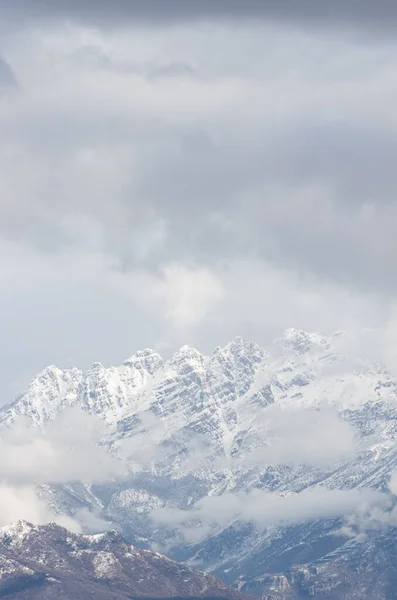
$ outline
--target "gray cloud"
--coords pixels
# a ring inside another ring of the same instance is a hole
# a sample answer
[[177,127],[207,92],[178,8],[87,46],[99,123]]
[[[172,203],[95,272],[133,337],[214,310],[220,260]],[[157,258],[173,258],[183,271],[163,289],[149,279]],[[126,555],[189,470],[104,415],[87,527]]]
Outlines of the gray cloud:
[[371,29],[381,27],[385,29],[393,28],[397,22],[397,10],[392,0],[380,0],[375,4],[369,0],[358,2],[345,2],[341,0],[334,0],[332,4],[325,1],[307,0],[245,0],[244,4],[237,0],[205,0],[190,2],[182,0],[169,0],[166,4],[160,0],[152,0],[148,2],[133,0],[127,3],[122,0],[114,0],[111,5],[103,0],[94,3],[89,0],[62,0],[54,3],[49,0],[39,0],[32,5],[28,0],[13,1],[3,0],[2,11],[5,16],[30,18],[57,17],[72,19],[77,21],[105,26],[125,24],[126,20],[133,23],[165,24],[191,20],[238,19],[262,19],[280,20],[300,24],[316,26],[321,25],[346,25],[358,29],[367,27]]
[[[372,38],[336,37],[318,28],[301,35],[282,12],[287,3],[228,3],[228,17],[244,9],[244,15],[277,15],[287,19],[271,25],[265,20],[242,19],[232,27],[221,16],[227,4],[191,2],[157,5],[149,3],[2,3],[0,11],[15,24],[4,37],[4,53],[18,80],[18,93],[0,98],[0,250],[2,254],[0,316],[4,341],[1,361],[6,398],[24,388],[26,379],[48,363],[88,365],[91,361],[119,362],[140,346],[156,346],[170,351],[186,341],[208,351],[238,334],[265,342],[288,326],[326,331],[344,328],[357,332],[363,325],[384,328],[393,309],[396,290],[395,194],[396,178],[394,166],[397,45]],[[301,21],[331,11],[327,22],[349,21],[355,9],[348,3],[313,4],[300,3]],[[378,23],[392,5],[377,4]],[[113,26],[102,30],[90,26],[98,19]],[[370,3],[362,3],[362,21],[370,12]],[[37,19],[38,27],[25,27],[27,17]],[[164,24],[178,15],[178,27]],[[197,18],[200,12],[208,17],[206,24]],[[289,16],[297,18],[293,4]]]
[[16,77],[11,67],[6,60],[4,60],[0,55],[0,92],[6,88],[15,88],[17,85]]
[[[8,234],[32,235],[41,248],[51,249],[74,238],[68,213],[84,213],[104,224],[105,241],[127,268],[138,259],[156,263],[160,260],[187,260],[213,262],[220,259],[256,255],[292,268],[303,264],[312,271],[370,291],[375,287],[395,293],[395,241],[391,224],[395,216],[395,171],[391,160],[395,150],[394,129],[389,127],[396,92],[388,77],[393,61],[381,54],[375,62],[380,71],[371,66],[353,87],[338,79],[332,85],[302,72],[295,81],[257,73],[257,80],[236,73],[232,82],[221,77],[191,79],[177,70],[176,80],[148,84],[140,74],[116,69],[73,62],[71,71],[61,54],[55,59],[62,73],[58,92],[46,78],[41,82],[41,96],[34,106],[23,100],[6,115],[5,129],[6,149],[2,182],[4,194],[13,186],[13,198],[2,208],[2,225]],[[362,60],[349,46],[346,60],[353,70]],[[371,93],[376,85],[377,95],[382,87],[387,101],[380,116],[379,96]],[[365,121],[357,119],[356,102],[367,115]],[[316,55],[323,46],[313,38],[311,51]],[[123,99],[134,93],[133,108]],[[181,85],[185,96],[171,95]],[[61,103],[53,106],[52,93],[56,93]],[[100,97],[103,108],[90,109]],[[17,143],[18,150],[10,154],[9,146]],[[16,173],[25,174],[15,186]],[[287,43],[275,34],[274,43]],[[195,43],[187,50],[197,53]],[[202,68],[209,68],[204,55]],[[260,43],[265,51],[272,45]],[[32,193],[39,202],[31,203]]]

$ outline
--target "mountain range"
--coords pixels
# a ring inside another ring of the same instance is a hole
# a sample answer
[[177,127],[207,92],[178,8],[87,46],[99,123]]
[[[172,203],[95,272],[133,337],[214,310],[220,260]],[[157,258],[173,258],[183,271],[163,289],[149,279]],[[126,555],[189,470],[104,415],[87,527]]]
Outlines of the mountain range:
[[101,424],[100,447],[123,465],[123,476],[103,481],[43,481],[37,491],[54,513],[75,518],[82,509],[100,517],[102,523],[117,524],[127,541],[143,549],[159,549],[172,558],[208,571],[244,592],[273,599],[310,597],[342,599],[370,597],[381,600],[394,597],[395,524],[393,473],[397,467],[397,386],[394,377],[383,365],[347,351],[346,334],[338,333],[329,337],[291,329],[266,348],[240,338],[206,356],[186,345],[166,361],[153,350],[140,350],[118,367],[107,368],[96,362],[85,372],[75,368],[63,370],[50,366],[32,380],[26,392],[0,410],[0,431],[13,432],[22,418],[40,432],[66,413],[93,415]]

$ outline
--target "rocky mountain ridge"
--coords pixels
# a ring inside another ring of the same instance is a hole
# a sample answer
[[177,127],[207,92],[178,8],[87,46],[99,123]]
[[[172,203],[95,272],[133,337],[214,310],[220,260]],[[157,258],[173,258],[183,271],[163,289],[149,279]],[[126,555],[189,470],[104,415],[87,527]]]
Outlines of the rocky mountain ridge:
[[157,553],[138,549],[125,542],[118,532],[112,531],[97,535],[77,535],[53,523],[43,526],[36,526],[20,521],[0,529],[0,596],[15,600],[27,598],[34,600],[66,599],[83,600],[93,597],[99,600],[118,600],[134,598],[181,598],[244,600],[244,595],[225,585],[214,577],[177,563]]
[[[55,511],[72,515],[81,507],[100,509],[104,518],[118,523],[129,540],[142,547],[159,547],[172,556],[210,570],[226,581],[249,593],[264,594],[269,576],[288,583],[290,588],[276,593],[297,593],[291,586],[291,573],[307,573],[298,577],[310,587],[311,569],[318,561],[331,565],[336,551],[349,559],[364,546],[346,533],[335,535],[343,526],[343,514],[328,512],[327,517],[307,516],[299,522],[278,521],[262,524],[231,515],[229,520],[213,524],[201,520],[186,539],[186,528],[179,523],[160,523],[152,518],[158,509],[189,511],[212,497],[237,498],[261,491],[285,498],[316,490],[375,490],[388,494],[388,482],[397,465],[397,388],[395,378],[381,365],[344,352],[344,334],[327,337],[291,329],[279,340],[265,348],[239,338],[207,357],[187,345],[166,362],[152,350],[141,350],[118,367],[106,368],[96,362],[85,374],[77,369],[61,370],[51,366],[34,379],[26,392],[0,412],[0,427],[11,428],[21,415],[40,428],[72,406],[97,416],[105,425],[104,446],[111,452],[124,458],[130,473],[124,481],[92,486],[75,483],[41,486],[40,491]],[[310,453],[318,455],[324,440],[317,441],[312,450],[300,460],[293,460],[283,446],[280,460],[265,458],[264,450],[274,447],[274,436],[269,429],[269,416],[276,408],[283,415],[292,415],[285,436],[287,441],[302,429],[298,442],[306,438],[307,418],[326,407],[331,409],[355,431],[357,448],[351,456],[338,455],[332,463],[311,460]],[[383,532],[376,530],[374,540]]]

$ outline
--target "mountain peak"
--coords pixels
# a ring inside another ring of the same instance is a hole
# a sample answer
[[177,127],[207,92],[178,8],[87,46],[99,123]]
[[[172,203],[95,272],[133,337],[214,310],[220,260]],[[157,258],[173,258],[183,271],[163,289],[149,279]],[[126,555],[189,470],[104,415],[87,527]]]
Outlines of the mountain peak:
[[34,525],[24,520],[18,520],[6,526],[0,527],[0,543],[20,543],[31,533],[34,528]]
[[102,363],[98,361],[94,361],[96,362],[93,362],[88,370],[91,371],[95,371],[102,370],[104,367]]
[[162,367],[164,363],[162,357],[156,352],[153,349],[147,348],[138,351],[123,362],[123,366],[135,368],[139,370],[145,370],[152,374]]
[[289,328],[284,332],[284,336],[276,342],[285,347],[289,347],[300,354],[306,353],[314,347],[318,347],[328,350],[332,348],[328,338],[316,332],[312,333],[309,333],[305,331],[293,328]]
[[47,378],[56,378],[62,376],[63,372],[61,369],[54,365],[49,365],[43,369],[33,380],[33,382],[36,380]]
[[[165,558],[139,549],[138,545],[154,544],[205,568],[215,568],[227,581],[249,586],[243,589],[264,593],[261,568],[277,574],[281,560],[302,561],[302,545],[310,547],[311,556],[322,560],[333,548],[350,557],[344,536],[334,536],[341,526],[340,520],[311,522],[312,513],[301,523],[286,527],[277,520],[269,527],[266,505],[258,528],[233,522],[224,528],[223,512],[229,506],[220,499],[220,523],[206,522],[205,498],[237,493],[238,502],[258,490],[291,498],[310,489],[350,490],[374,487],[384,491],[397,462],[396,437],[397,425],[397,384],[386,373],[364,361],[352,364],[337,352],[337,338],[290,328],[275,347],[264,348],[238,337],[206,358],[192,346],[184,346],[166,363],[151,349],[140,350],[119,367],[103,368],[99,373],[62,371],[62,376],[38,381],[26,394],[0,412],[0,425],[11,425],[16,416],[24,414],[41,427],[69,406],[77,406],[104,419],[102,447],[125,460],[130,473],[124,481],[89,487],[76,482],[40,488],[40,497],[58,514],[76,514],[83,506],[119,525],[136,546],[128,545],[116,531],[93,536],[76,536],[53,524],[37,527],[20,521],[0,531],[0,556],[15,550],[12,561],[36,561],[34,553],[40,549],[46,569],[51,567],[52,554],[68,568],[72,551],[79,577],[83,556],[91,577],[97,581],[122,581],[126,594],[111,596],[116,600],[149,593],[148,575],[159,576],[152,561],[164,564]],[[174,587],[159,577],[166,596],[196,591],[196,587]],[[204,516],[191,529],[179,520],[180,514]],[[94,587],[95,598],[108,600],[109,595]],[[54,565],[54,577],[63,582],[63,573]],[[24,598],[46,600],[52,596],[29,596],[29,590]],[[165,524],[153,517],[161,508]],[[285,586],[288,581],[275,575],[277,585]],[[340,416],[321,411],[328,406]],[[28,456],[26,472],[34,457]],[[32,573],[44,573],[34,566]],[[183,578],[192,581],[190,571]],[[86,597],[70,593],[67,597]],[[12,538],[19,547],[12,548]],[[361,596],[376,598],[370,593]]]
[[202,364],[204,357],[197,349],[188,345],[184,345],[175,353],[174,353],[169,362],[172,365],[178,364],[180,361],[187,362],[191,362],[195,363]]
[[[60,598],[73,598],[77,600],[84,600],[88,597],[103,600],[111,597],[115,600],[125,600],[129,598],[217,598],[227,600],[243,600],[244,595],[222,583],[214,577],[168,559],[160,554],[138,549],[126,543],[117,531],[95,536],[74,534],[55,524],[34,527],[20,520],[7,528],[7,535],[0,539],[0,598],[12,591],[13,600],[28,598],[32,600],[56,600]],[[34,535],[20,535],[26,530]]]

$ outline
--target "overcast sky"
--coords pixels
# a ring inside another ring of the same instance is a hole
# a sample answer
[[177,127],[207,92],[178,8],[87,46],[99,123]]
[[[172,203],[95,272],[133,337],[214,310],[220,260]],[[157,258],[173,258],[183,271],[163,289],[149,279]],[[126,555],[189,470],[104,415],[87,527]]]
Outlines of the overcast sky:
[[345,328],[358,336],[365,327],[380,328],[394,344],[395,304],[397,285],[397,162],[397,5],[394,1],[248,0],[188,0],[92,1],[0,0],[0,329],[1,333],[0,378],[1,403],[23,390],[29,378],[48,364],[88,366],[95,360],[115,365],[141,347],[154,347],[166,355],[187,342],[206,352],[238,335],[264,343],[289,326],[328,333]]

